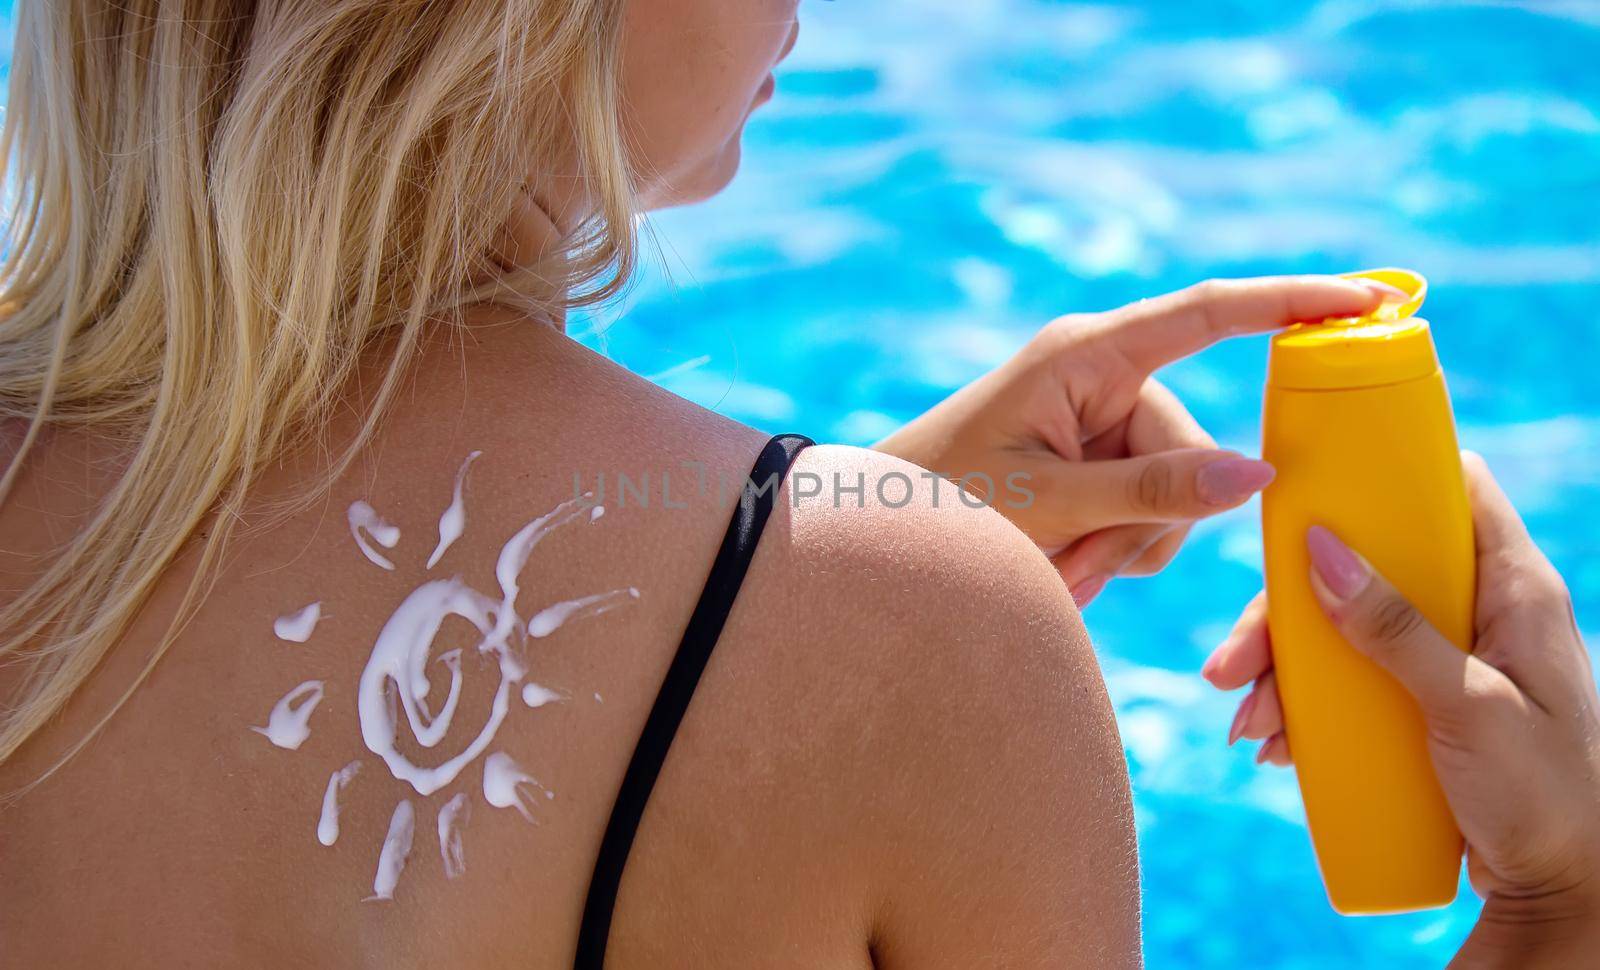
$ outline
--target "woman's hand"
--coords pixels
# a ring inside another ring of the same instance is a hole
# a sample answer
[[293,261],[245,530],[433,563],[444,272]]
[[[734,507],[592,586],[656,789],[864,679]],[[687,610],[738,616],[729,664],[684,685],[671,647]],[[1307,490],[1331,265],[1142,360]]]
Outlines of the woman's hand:
[[[1579,966],[1593,960],[1600,949],[1600,705],[1593,674],[1562,580],[1532,540],[1478,455],[1464,454],[1473,505],[1478,567],[1476,642],[1472,655],[1457,650],[1360,557],[1326,529],[1313,528],[1308,535],[1315,591],[1328,615],[1350,643],[1395,676],[1416,698],[1427,721],[1433,766],[1468,845],[1468,872],[1474,889],[1487,900],[1478,925],[1457,958],[1456,966]],[[1262,600],[1259,596],[1201,671],[1216,686],[1230,690],[1254,681],[1256,686],[1240,706],[1230,737],[1266,738],[1259,760],[1288,764],[1292,739],[1285,743]]]
[[[877,449],[955,478],[982,493],[1051,556],[1080,606],[1088,603],[1113,576],[1154,574],[1172,560],[1193,521],[1239,505],[1270,482],[1273,472],[1267,464],[1221,450],[1169,391],[1150,376],[1158,368],[1229,336],[1272,330],[1292,323],[1368,313],[1386,299],[1405,299],[1401,292],[1374,282],[1307,276],[1209,282],[1106,313],[1065,316],[1047,325],[1013,359],[968,386],[877,445]],[[1031,501],[1006,485],[1019,480],[1032,496]]]

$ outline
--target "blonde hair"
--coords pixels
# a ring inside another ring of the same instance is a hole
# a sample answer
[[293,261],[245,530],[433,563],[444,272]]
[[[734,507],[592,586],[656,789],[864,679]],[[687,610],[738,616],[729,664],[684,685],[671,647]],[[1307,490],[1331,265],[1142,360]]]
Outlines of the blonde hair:
[[[0,268],[0,419],[26,420],[28,432],[0,482],[3,502],[40,433],[51,426],[90,426],[127,444],[126,467],[89,520],[34,582],[0,610],[0,661],[24,665],[19,689],[0,713],[0,762],[9,757],[67,701],[122,634],[176,554],[207,519],[197,575],[145,675],[198,603],[259,470],[326,419],[362,353],[382,353],[386,372],[357,440],[334,458],[336,475],[369,437],[430,325],[458,320],[463,306],[488,297],[544,310],[606,298],[624,282],[634,262],[633,203],[618,110],[617,0],[20,0],[8,112],[0,145],[10,195]],[[591,215],[551,260],[509,268],[493,257],[496,233],[534,176],[574,159]]]

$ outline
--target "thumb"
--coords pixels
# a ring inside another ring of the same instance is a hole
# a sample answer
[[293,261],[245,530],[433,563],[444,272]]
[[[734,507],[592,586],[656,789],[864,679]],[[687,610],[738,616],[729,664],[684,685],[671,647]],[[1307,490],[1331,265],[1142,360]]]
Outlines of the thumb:
[[1333,624],[1351,645],[1391,674],[1415,697],[1428,720],[1438,726],[1461,723],[1468,700],[1473,695],[1470,683],[1499,673],[1443,637],[1420,612],[1367,562],[1324,527],[1312,525],[1306,537],[1312,564],[1312,587]]
[[1269,463],[1214,449],[1180,449],[1121,459],[1065,463],[1056,473],[1062,495],[1071,496],[1076,518],[1098,528],[1127,523],[1183,521],[1209,516],[1239,505],[1272,481],[1275,472]]

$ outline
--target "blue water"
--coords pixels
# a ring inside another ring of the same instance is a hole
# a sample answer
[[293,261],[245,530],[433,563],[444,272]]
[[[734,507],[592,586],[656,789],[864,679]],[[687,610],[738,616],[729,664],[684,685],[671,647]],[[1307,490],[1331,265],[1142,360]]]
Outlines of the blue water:
[[[779,95],[749,127],[744,172],[720,199],[653,218],[659,257],[624,303],[577,324],[587,342],[691,399],[763,428],[865,445],[1007,357],[1039,325],[1062,312],[1104,309],[1206,278],[1398,264],[1420,268],[1434,283],[1428,304],[1467,445],[1484,453],[1571,586],[1590,645],[1600,641],[1600,397],[1592,373],[1600,348],[1600,5],[1582,0],[1512,3],[1240,0],[1086,5],[1024,0],[933,0],[806,4],[802,41],[779,78]],[[1441,967],[1470,927],[1478,907],[1469,890],[1447,911],[1356,920],[1332,915],[1321,890],[1291,774],[1260,769],[1223,743],[1234,702],[1204,688],[1194,671],[1262,581],[1255,508],[1206,523],[1166,574],[1115,584],[1087,611],[1125,737],[1142,844],[1147,958],[1151,968]],[[1224,444],[1248,450],[1256,443],[1265,345],[1248,339],[1217,347],[1161,374]],[[0,30],[0,57],[9,62],[9,30]]]
[[[743,174],[722,198],[654,217],[662,263],[588,341],[646,375],[702,403],[763,428],[865,445],[1006,357],[1038,326],[1061,312],[1104,309],[1210,277],[1411,265],[1433,281],[1428,304],[1467,446],[1483,452],[1570,583],[1592,646],[1600,637],[1600,395],[1594,376],[1600,345],[1600,3],[1280,2],[1068,4],[1026,0],[921,0],[915,3],[806,4],[801,43],[780,75],[778,96],[749,127]],[[1133,780],[1142,848],[1148,964],[1154,968],[1441,967],[1471,927],[1478,906],[1468,887],[1447,911],[1354,920],[1333,915],[1322,892],[1291,773],[1260,769],[1223,742],[1235,701],[1203,688],[1194,671],[1262,581],[1255,507],[1205,525],[1165,575],[1116,584],[1086,612],[1118,710]],[[1161,374],[1223,443],[1255,450],[1265,349],[1262,340],[1237,340]]]

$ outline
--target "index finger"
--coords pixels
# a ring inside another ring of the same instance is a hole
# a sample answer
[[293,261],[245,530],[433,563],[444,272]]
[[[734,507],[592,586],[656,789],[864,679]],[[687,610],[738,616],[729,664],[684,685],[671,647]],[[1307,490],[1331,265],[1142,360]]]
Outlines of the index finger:
[[[1500,670],[1547,708],[1573,709],[1568,704],[1584,705],[1592,694],[1593,673],[1563,580],[1532,538],[1522,520],[1480,456],[1466,450],[1462,454],[1472,506],[1478,568],[1478,655]],[[1490,635],[1481,631],[1510,628],[1516,635]]]
[[1478,572],[1478,609],[1481,616],[1514,610],[1533,613],[1541,623],[1553,623],[1557,629],[1570,624],[1575,627],[1564,581],[1532,538],[1519,514],[1493,477],[1482,457],[1465,450],[1462,457],[1472,508]]
[[1123,357],[1145,374],[1228,337],[1277,329],[1296,323],[1367,314],[1390,298],[1404,298],[1403,292],[1371,280],[1349,280],[1333,276],[1302,275],[1207,281],[1171,294],[1134,304],[1112,313],[1109,336]]
[[1483,458],[1475,452],[1462,451],[1462,461],[1471,504],[1480,569],[1492,570],[1500,566],[1500,556],[1518,564],[1547,561],[1532,539],[1520,516],[1492,474]]

